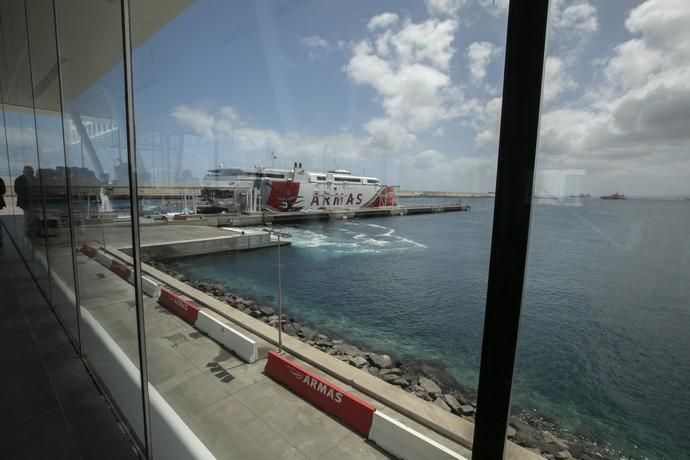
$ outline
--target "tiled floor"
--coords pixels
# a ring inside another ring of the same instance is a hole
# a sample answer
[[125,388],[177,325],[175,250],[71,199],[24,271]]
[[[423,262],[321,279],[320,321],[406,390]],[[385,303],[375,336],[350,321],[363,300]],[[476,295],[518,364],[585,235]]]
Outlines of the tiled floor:
[[95,385],[53,312],[42,297],[6,233],[3,239],[4,246],[0,247],[0,459],[118,459],[137,458],[136,453],[109,406]]

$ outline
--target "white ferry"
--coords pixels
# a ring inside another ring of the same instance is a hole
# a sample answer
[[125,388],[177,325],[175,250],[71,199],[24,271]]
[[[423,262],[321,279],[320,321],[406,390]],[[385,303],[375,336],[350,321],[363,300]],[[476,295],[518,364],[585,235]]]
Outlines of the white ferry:
[[304,211],[332,209],[350,209],[397,206],[397,199],[394,187],[381,184],[377,178],[352,175],[350,171],[338,169],[323,173],[303,170],[301,163],[297,164],[291,169],[261,168],[222,168],[209,170],[202,183],[201,198],[207,204],[199,208],[199,212],[235,212],[264,210],[274,212]]

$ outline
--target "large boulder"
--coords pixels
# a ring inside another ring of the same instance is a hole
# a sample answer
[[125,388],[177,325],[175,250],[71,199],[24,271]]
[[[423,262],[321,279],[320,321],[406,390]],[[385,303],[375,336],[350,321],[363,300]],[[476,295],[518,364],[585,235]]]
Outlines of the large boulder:
[[441,388],[433,381],[425,377],[420,377],[418,384],[425,392],[432,394],[441,394],[442,392]]
[[454,396],[449,394],[444,394],[443,398],[446,404],[451,408],[454,413],[459,413],[460,408],[461,404]]
[[370,354],[370,358],[375,365],[381,369],[392,368],[394,363],[392,359],[389,355],[383,354],[374,354]]
[[451,408],[444,402],[442,398],[438,398],[432,403],[435,405],[442,408],[444,410],[448,412],[451,412]]
[[262,313],[267,316],[275,315],[277,313],[276,312],[275,308],[264,305],[266,306],[259,307],[259,311]]
[[459,413],[461,415],[467,416],[471,416],[474,412],[474,407],[468,404],[466,404],[460,406]]

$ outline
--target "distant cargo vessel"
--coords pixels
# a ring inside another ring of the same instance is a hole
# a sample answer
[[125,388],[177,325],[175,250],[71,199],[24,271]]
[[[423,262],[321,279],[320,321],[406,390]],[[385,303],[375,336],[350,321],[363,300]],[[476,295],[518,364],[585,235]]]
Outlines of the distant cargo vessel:
[[347,170],[337,169],[322,173],[304,170],[301,164],[294,164],[293,169],[260,168],[222,168],[209,170],[202,183],[201,198],[204,203],[198,210],[203,213],[224,212],[248,212],[264,210],[274,212],[304,211],[330,209],[353,209],[398,206],[395,187],[381,184],[376,177],[356,176]]
[[613,193],[615,194],[602,196],[599,198],[603,199],[608,200],[625,200],[626,198],[623,194]]

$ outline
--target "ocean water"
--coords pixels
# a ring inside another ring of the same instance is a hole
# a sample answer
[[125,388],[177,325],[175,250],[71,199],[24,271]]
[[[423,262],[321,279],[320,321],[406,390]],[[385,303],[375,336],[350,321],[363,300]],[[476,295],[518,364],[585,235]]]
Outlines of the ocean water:
[[[617,201],[586,199],[562,203],[548,199],[534,205],[528,263],[513,399],[514,405],[539,413],[569,430],[609,444],[637,458],[687,458],[690,442],[690,201],[635,200]],[[461,384],[473,389],[477,383],[490,247],[493,199],[465,200],[472,205],[472,212],[308,223],[281,227],[291,234],[292,246],[281,249],[285,311],[326,331],[379,351],[444,363]],[[276,303],[277,259],[276,249],[179,259],[173,265],[188,276],[222,283],[233,291],[266,303]]]

